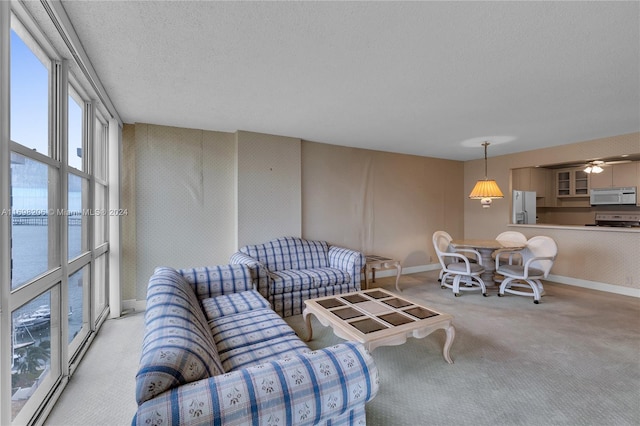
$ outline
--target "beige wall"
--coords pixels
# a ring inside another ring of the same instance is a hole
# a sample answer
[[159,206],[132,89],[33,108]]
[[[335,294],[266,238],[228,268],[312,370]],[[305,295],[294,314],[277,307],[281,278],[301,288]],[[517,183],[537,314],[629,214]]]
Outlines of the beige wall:
[[[635,259],[640,251],[640,233],[606,233],[602,231],[585,230],[581,228],[567,231],[555,230],[551,231],[531,225],[525,234],[548,235],[561,241],[559,255],[552,272],[555,275],[568,277],[577,280],[571,283],[580,285],[580,280],[586,285],[592,282],[621,287],[622,292],[633,289],[633,294],[640,296],[640,267]],[[509,190],[510,169],[565,162],[626,154],[640,153],[640,132],[624,135],[495,157],[488,157],[488,176],[494,178],[505,194],[505,198],[501,200],[494,200],[491,208],[483,209],[478,201],[466,199],[464,211],[465,238],[486,238],[507,230],[510,219],[510,199]],[[464,162],[464,192],[468,195],[477,179],[484,177],[484,159]],[[610,253],[618,253],[618,256],[603,255],[603,251]]]
[[405,268],[418,267],[437,262],[431,239],[433,231],[445,229],[454,237],[463,237],[463,162],[351,148],[303,141],[302,150],[302,210],[303,234],[305,238],[326,240],[334,244],[399,259]]
[[[508,155],[492,157],[490,147],[488,162],[488,177],[495,179],[505,195],[503,200],[494,200],[490,209],[482,209],[478,200],[465,199],[465,237],[470,238],[479,238],[497,234],[505,230],[510,218],[510,201],[508,192],[510,187],[510,169],[583,160],[587,159],[635,153],[640,153],[640,133],[623,135],[529,151]],[[469,194],[477,180],[484,177],[484,159],[464,162],[464,188],[465,194]]]
[[[443,229],[455,237],[486,238],[508,229],[510,199],[495,200],[491,209],[482,209],[478,201],[467,200],[467,195],[478,178],[484,175],[483,160],[461,162],[352,148],[248,132],[228,133],[137,124],[125,126],[123,133],[123,208],[128,208],[129,215],[123,218],[124,285],[122,292],[125,299],[144,300],[148,278],[155,266],[164,265],[180,267],[225,263],[239,245],[266,240],[281,234],[294,235],[299,228],[304,238],[327,240],[331,243],[402,260],[406,272],[438,268],[431,241],[432,232]],[[611,235],[604,239],[623,260],[622,265],[585,269],[584,262],[595,265],[615,260],[587,250],[576,251],[563,242],[561,254],[553,273],[581,284],[595,282],[637,290],[640,286],[638,266],[626,257],[638,252],[640,239]],[[489,177],[495,178],[506,195],[509,187],[509,169],[640,151],[640,133],[511,155],[489,158]],[[574,241],[581,246],[598,243],[594,237],[576,236]],[[559,239],[573,238],[571,233],[555,233]],[[270,200],[278,200],[276,208],[267,206]],[[262,231],[260,241],[250,238]],[[611,274],[611,268],[622,269],[618,274]],[[538,229],[527,229],[530,233],[542,234]]]
[[123,127],[123,151],[122,208],[128,209],[128,215],[123,218],[123,299],[128,300],[145,300],[148,278],[157,266],[185,267],[224,264],[240,245],[262,242],[283,235],[299,236],[301,232],[301,214],[300,139],[246,132],[226,133],[137,123]]
[[184,267],[222,263],[226,262],[235,240],[233,215],[235,200],[234,194],[235,142],[233,134],[144,124],[135,124],[133,131],[129,129],[123,133],[123,151],[130,154],[135,160],[125,159],[123,186],[128,187],[123,198],[123,208],[127,208],[129,213],[123,220],[123,229],[125,234],[123,252],[133,254],[135,258],[135,265],[125,259],[124,270],[125,294],[130,294],[133,285],[137,300],[145,299],[147,282],[155,267],[160,266]]
[[282,236],[301,236],[301,140],[299,139],[249,132],[239,131],[236,135],[237,167],[236,176],[237,188],[234,193],[237,200],[237,240],[233,247],[237,248],[250,244],[258,244]]

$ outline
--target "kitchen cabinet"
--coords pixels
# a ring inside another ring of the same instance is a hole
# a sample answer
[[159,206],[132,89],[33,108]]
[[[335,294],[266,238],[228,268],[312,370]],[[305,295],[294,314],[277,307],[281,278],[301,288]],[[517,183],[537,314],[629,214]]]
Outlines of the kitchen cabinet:
[[631,162],[627,163],[617,164],[603,166],[603,171],[597,174],[593,173],[590,174],[590,188],[626,187],[636,187],[640,186],[638,169],[640,164],[640,162]]
[[574,168],[560,169],[555,171],[556,193],[556,197],[560,198],[569,197],[589,197],[589,175],[581,168]]
[[522,168],[512,169],[511,173],[513,190],[530,191],[536,191],[537,206],[541,207],[548,206],[549,200],[548,182],[551,170],[542,168],[530,167]]

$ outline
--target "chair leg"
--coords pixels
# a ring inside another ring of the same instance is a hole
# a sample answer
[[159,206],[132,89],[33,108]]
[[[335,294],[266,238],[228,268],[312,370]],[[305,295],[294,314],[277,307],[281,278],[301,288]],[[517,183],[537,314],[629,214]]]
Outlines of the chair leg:
[[540,281],[536,280],[527,279],[526,282],[530,285],[533,292],[534,302],[534,304],[538,304],[541,296],[539,286],[539,282]]
[[[521,279],[507,278],[501,284],[498,296],[503,297],[505,292],[514,294],[518,295],[529,296],[533,296],[535,304],[538,304],[543,291],[542,283],[537,279]],[[516,287],[526,287],[530,288],[532,292],[520,291],[512,288],[512,284]]]
[[484,297],[486,297],[488,296],[485,283],[484,282],[479,276],[476,276],[475,279],[479,282],[482,293]]
[[460,295],[459,284],[460,286],[461,275],[456,275],[453,282],[453,292],[455,297],[459,297]]
[[503,280],[500,286],[498,295],[499,297],[503,297],[505,292],[505,289],[507,289],[513,279],[514,278],[508,277]]

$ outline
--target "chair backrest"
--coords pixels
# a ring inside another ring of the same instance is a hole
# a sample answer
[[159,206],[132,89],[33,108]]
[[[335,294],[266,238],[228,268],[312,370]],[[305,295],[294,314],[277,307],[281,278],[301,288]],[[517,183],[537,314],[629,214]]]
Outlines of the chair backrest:
[[433,243],[436,254],[440,263],[443,268],[446,268],[447,259],[446,258],[446,253],[451,251],[450,244],[453,238],[447,232],[443,231],[437,231],[433,233],[432,239]]
[[496,240],[501,241],[515,242],[519,243],[523,243],[523,244],[527,242],[527,239],[525,235],[519,232],[515,231],[507,231],[500,233],[496,238]]
[[538,260],[531,263],[530,267],[536,268],[544,271],[544,277],[547,277],[552,267],[558,252],[557,244],[555,242],[552,238],[545,236],[535,236],[528,240],[526,248],[520,252],[523,258],[523,263],[534,257],[552,257],[554,260]]

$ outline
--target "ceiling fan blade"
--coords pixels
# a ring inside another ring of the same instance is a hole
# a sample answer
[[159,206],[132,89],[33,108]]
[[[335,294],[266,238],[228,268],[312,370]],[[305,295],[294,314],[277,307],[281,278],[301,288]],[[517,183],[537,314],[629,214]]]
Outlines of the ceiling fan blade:
[[611,165],[620,164],[629,163],[632,161],[630,160],[619,160],[617,161],[607,161],[603,164],[606,165]]

